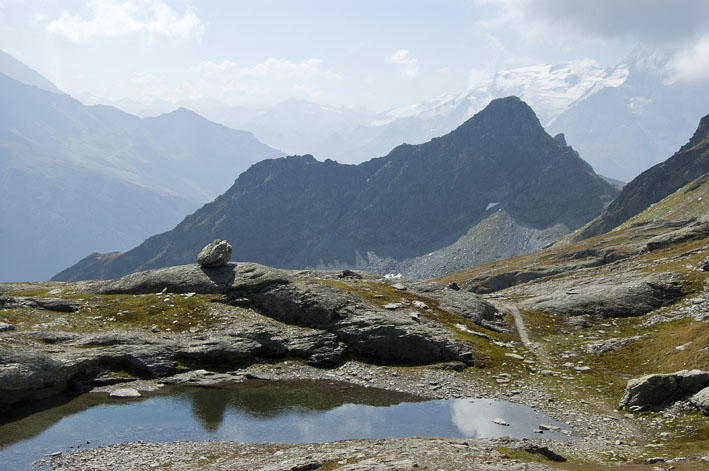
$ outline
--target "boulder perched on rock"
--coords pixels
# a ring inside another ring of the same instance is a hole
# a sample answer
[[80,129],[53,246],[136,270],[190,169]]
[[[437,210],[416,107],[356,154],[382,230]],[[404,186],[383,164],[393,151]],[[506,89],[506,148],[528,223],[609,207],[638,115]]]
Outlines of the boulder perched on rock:
[[698,393],[709,386],[709,371],[695,370],[684,370],[673,373],[647,375],[628,381],[625,394],[619,403],[619,408],[625,408],[636,410],[659,407],[691,395]]
[[709,386],[703,389],[694,395],[690,398],[690,402],[701,411],[706,415],[709,415]]
[[200,266],[206,268],[217,268],[227,265],[231,257],[232,251],[232,246],[226,240],[217,239],[212,242],[203,248],[198,255],[197,261]]

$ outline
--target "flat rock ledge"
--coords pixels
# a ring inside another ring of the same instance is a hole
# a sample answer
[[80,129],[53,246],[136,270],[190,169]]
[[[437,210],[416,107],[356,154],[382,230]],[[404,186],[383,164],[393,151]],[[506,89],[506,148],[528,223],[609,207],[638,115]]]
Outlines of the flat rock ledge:
[[673,303],[684,295],[684,287],[680,275],[675,273],[634,273],[630,276],[626,274],[613,274],[574,279],[550,280],[538,283],[530,283],[520,287],[519,291],[529,297],[519,302],[520,306],[528,309],[563,315],[596,315],[604,317],[624,317],[639,316],[660,307]]

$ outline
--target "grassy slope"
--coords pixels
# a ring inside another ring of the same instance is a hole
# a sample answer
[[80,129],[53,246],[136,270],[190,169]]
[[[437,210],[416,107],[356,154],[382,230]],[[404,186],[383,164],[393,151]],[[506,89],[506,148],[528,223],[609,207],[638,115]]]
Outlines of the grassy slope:
[[[528,311],[522,313],[533,341],[546,350],[553,363],[550,368],[564,372],[563,363],[591,367],[586,373],[573,375],[576,380],[563,382],[557,375],[538,378],[548,389],[572,401],[585,401],[598,407],[599,412],[615,409],[628,379],[644,374],[665,373],[694,368],[709,370],[709,321],[698,322],[691,316],[683,315],[692,305],[693,298],[707,289],[709,273],[697,269],[698,263],[709,256],[709,237],[700,237],[656,251],[643,253],[592,270],[635,270],[659,272],[680,272],[687,287],[686,296],[676,303],[640,317],[619,319],[589,319],[589,327],[580,330],[566,329],[565,319],[545,313]],[[475,277],[521,270],[545,269],[572,260],[585,251],[607,250],[618,253],[632,249],[653,236],[663,232],[652,222],[684,220],[706,216],[709,212],[709,180],[706,176],[692,182],[609,233],[573,243],[568,240],[548,249],[478,266],[442,277],[437,280],[462,284]],[[637,449],[627,457],[639,461],[650,456],[701,456],[709,447],[709,419],[694,409],[686,409],[664,414],[650,413],[633,414],[645,431],[638,441],[650,447]],[[589,341],[632,336],[647,335],[644,339],[614,350],[599,354],[588,353],[582,346]],[[685,469],[702,469],[700,463],[687,464]],[[573,271],[555,276],[576,276]],[[494,297],[506,297],[504,289]]]

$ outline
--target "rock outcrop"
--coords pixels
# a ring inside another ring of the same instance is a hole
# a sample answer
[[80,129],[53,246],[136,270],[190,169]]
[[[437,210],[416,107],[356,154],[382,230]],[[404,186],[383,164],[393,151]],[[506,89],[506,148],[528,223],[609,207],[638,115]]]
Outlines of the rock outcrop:
[[5,308],[34,307],[59,312],[76,312],[79,308],[79,303],[74,301],[57,298],[27,297],[4,296],[0,296],[0,308]]
[[[703,390],[709,386],[709,371],[693,370],[683,370],[673,373],[647,375],[628,381],[625,394],[619,404],[619,408],[625,408],[636,411],[661,407],[673,402],[693,395]],[[701,401],[703,395],[698,399]]]
[[570,279],[549,280],[542,283],[525,285],[525,293],[530,297],[520,301],[519,305],[529,309],[556,314],[581,315],[593,314],[605,317],[618,317],[639,316],[659,307],[670,304],[683,296],[683,285],[680,275],[673,273],[634,273],[630,276],[625,273],[583,277],[570,277]]
[[[204,268],[194,264],[135,273],[116,280],[81,283],[79,287],[86,293],[156,296],[156,302],[165,303],[171,298],[189,299],[197,294],[219,295],[220,302],[209,308],[210,316],[223,315],[221,327],[205,334],[197,333],[167,334],[169,323],[158,328],[150,317],[143,331],[107,331],[103,333],[83,334],[59,329],[32,333],[33,337],[43,344],[52,344],[54,353],[50,355],[36,349],[0,349],[0,403],[47,397],[68,388],[94,384],[109,371],[133,371],[142,376],[158,378],[177,373],[181,365],[206,366],[217,364],[223,369],[269,360],[294,358],[316,366],[331,366],[350,356],[375,362],[416,364],[453,361],[471,365],[476,362],[476,347],[460,339],[449,326],[431,314],[434,309],[458,318],[458,323],[471,321],[480,325],[498,322],[502,316],[493,306],[471,293],[451,290],[441,284],[401,279],[393,287],[385,277],[364,273],[342,278],[342,272],[300,271],[281,270],[253,263],[232,263],[216,268]],[[380,290],[393,297],[405,292],[408,297],[389,310],[373,296],[369,298],[356,294],[356,287]]]

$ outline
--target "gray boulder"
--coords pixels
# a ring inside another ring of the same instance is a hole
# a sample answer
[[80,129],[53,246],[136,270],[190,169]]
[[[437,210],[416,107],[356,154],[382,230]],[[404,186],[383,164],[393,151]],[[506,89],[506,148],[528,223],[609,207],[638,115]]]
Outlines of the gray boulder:
[[704,260],[699,263],[699,269],[703,271],[709,271],[709,257],[706,257]]
[[15,330],[16,327],[12,324],[7,323],[3,322],[0,322],[0,332],[3,332]]
[[709,415],[709,387],[706,387],[694,395],[690,398],[690,402],[702,412],[706,415]]
[[581,346],[585,352],[593,354],[599,354],[614,350],[630,344],[648,337],[648,333],[643,335],[639,335],[620,338],[613,338],[587,342]]
[[684,370],[673,373],[667,374],[654,374],[632,379],[627,383],[626,391],[619,404],[619,408],[626,408],[636,410],[660,407],[688,396],[695,394],[709,386],[709,371],[695,370]]
[[452,289],[440,283],[416,280],[407,280],[407,288],[414,294],[434,300],[436,305],[441,309],[461,316],[469,319],[479,324],[483,321],[491,321],[498,320],[502,315],[494,306],[472,292]]
[[202,267],[207,268],[215,268],[222,267],[228,264],[232,254],[232,246],[225,240],[218,239],[205,246],[199,253],[197,259],[198,264]]

